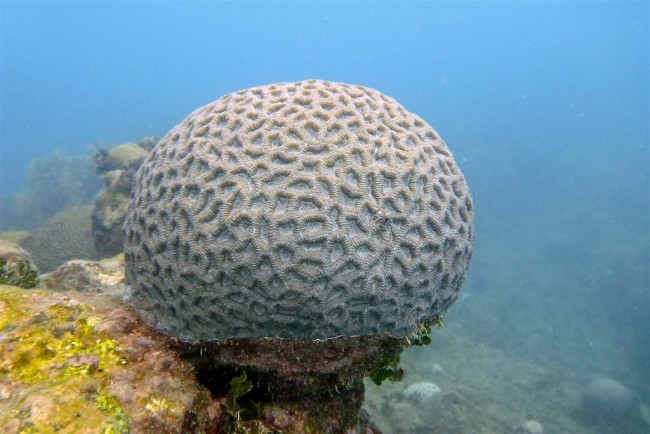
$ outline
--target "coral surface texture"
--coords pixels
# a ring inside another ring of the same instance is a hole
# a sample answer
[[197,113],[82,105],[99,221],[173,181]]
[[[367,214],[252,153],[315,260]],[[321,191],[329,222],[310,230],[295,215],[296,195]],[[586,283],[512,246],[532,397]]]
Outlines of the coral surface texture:
[[125,254],[129,300],[145,320],[167,334],[189,341],[250,337],[323,338],[385,334],[407,336],[421,323],[442,315],[456,299],[473,249],[473,206],[468,187],[448,148],[431,127],[392,99],[370,88],[316,80],[269,85],[232,93],[196,110],[166,135],[149,154],[137,173],[125,225]]

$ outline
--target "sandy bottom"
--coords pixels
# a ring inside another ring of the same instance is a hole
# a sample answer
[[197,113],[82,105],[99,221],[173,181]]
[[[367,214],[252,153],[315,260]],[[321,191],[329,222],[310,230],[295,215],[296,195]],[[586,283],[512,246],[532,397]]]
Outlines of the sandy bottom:
[[[584,386],[575,374],[545,367],[520,358],[509,356],[498,350],[459,335],[449,326],[433,332],[431,346],[409,348],[403,355],[401,364],[406,370],[407,374],[402,382],[386,382],[379,388],[369,381],[366,385],[366,410],[384,433],[516,433],[518,427],[528,421],[533,420],[543,424],[544,433],[604,434],[643,433],[650,432],[650,426],[642,420],[640,408],[638,418],[622,420],[590,420],[581,412],[580,401]],[[441,388],[442,392],[432,397],[413,398],[404,396],[402,392],[409,385],[418,382],[433,382]]]

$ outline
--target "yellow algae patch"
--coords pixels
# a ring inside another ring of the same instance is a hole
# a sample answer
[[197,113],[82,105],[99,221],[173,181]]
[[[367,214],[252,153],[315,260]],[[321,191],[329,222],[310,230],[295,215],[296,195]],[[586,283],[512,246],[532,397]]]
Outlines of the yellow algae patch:
[[207,407],[209,392],[197,384],[191,366],[168,348],[166,338],[142,326],[135,312],[107,294],[76,294],[85,304],[64,294],[41,289],[28,290],[0,284],[0,432],[76,433],[183,432],[204,432],[208,419]]
[[89,320],[87,306],[63,295],[39,290],[25,290],[16,287],[0,285],[0,397],[0,432],[99,432],[102,426],[105,432],[128,432],[128,425],[117,400],[106,393],[109,378],[107,372],[123,363],[116,343],[97,332]]
[[159,399],[155,397],[151,397],[145,407],[148,410],[154,413],[159,414],[167,412],[171,410],[171,406],[167,400],[163,398]]

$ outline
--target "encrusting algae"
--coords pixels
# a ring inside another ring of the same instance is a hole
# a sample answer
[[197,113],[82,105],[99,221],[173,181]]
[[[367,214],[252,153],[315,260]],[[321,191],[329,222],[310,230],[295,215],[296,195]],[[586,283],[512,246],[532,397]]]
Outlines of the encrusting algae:
[[[60,295],[55,297],[60,299],[36,313],[27,306],[26,300],[44,296],[40,291],[28,292],[15,287],[3,286],[0,304],[0,328],[3,338],[0,342],[0,371],[2,375],[0,385],[3,395],[8,395],[8,401],[13,403],[13,411],[0,416],[0,427],[15,428],[17,432],[46,432],[52,430],[69,430],[82,424],[89,427],[106,427],[105,432],[110,432],[115,419],[114,414],[122,412],[119,405],[106,406],[101,403],[107,399],[117,401],[104,390],[108,379],[107,371],[113,366],[124,363],[113,340],[101,338],[86,315],[87,306]],[[86,396],[84,400],[68,398]],[[33,393],[34,387],[43,393]],[[30,391],[29,396],[25,396],[25,391]]]
[[172,354],[167,353],[154,336],[148,336],[128,311],[110,304],[104,306],[80,302],[65,295],[39,289],[27,290],[13,286],[0,285],[0,432],[33,433],[89,433],[122,434],[132,432],[197,432],[204,428],[206,417],[206,394],[193,378],[190,368]]

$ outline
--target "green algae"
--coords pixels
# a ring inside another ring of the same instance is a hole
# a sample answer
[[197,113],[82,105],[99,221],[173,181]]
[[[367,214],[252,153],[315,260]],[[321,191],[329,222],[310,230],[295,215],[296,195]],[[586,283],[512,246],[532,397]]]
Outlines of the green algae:
[[225,400],[221,405],[221,409],[224,415],[224,422],[227,434],[233,434],[248,433],[255,434],[264,432],[257,420],[260,413],[260,405],[250,400],[244,400],[243,396],[247,394],[253,389],[253,385],[252,381],[248,380],[246,371],[243,371],[239,376],[235,376],[230,380],[227,394]]
[[432,340],[430,336],[434,325],[441,329],[443,322],[443,316],[441,315],[418,325],[412,334],[393,344],[387,353],[393,355],[385,358],[384,363],[376,366],[364,375],[369,378],[379,387],[385,380],[393,381],[401,381],[404,376],[404,370],[399,366],[401,353],[404,347],[415,346],[425,346],[430,344]]
[[404,369],[394,366],[387,367],[382,367],[375,369],[367,376],[379,387],[383,382],[387,380],[392,381],[399,381],[403,378],[404,374]]
[[32,288],[39,285],[38,273],[31,265],[29,261],[24,259],[19,259],[14,263],[8,263],[6,259],[0,257],[0,284],[12,285],[24,288]]
[[431,339],[430,335],[432,331],[432,328],[434,325],[440,328],[443,326],[443,315],[439,315],[439,316],[420,324],[412,334],[411,336],[405,338],[406,342],[411,346],[425,346],[431,344]]
[[97,399],[97,405],[99,409],[107,418],[107,424],[101,432],[103,434],[126,434],[130,432],[129,423],[119,402],[113,395],[107,394],[102,394]]

